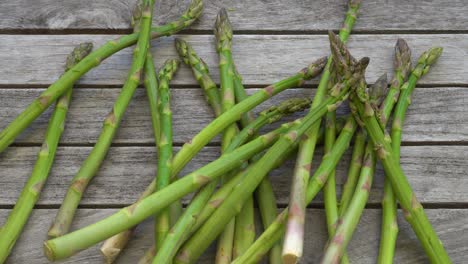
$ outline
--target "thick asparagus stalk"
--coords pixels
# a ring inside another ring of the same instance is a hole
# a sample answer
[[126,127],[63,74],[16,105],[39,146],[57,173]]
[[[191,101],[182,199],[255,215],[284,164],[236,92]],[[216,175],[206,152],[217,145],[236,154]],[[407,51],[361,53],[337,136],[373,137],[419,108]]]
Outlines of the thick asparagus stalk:
[[[158,106],[158,81],[156,77],[155,69],[151,53],[148,51],[144,69],[144,83],[146,90],[151,111],[152,124],[153,128],[156,147],[157,148],[159,140],[160,132],[160,120]],[[116,235],[106,240],[103,244],[100,250],[103,255],[105,259],[106,263],[113,263],[120,253],[125,247],[129,240],[133,232],[133,229],[131,229]]]
[[[219,66],[221,87],[222,107],[223,112],[230,110],[235,104],[234,81],[234,76],[232,59],[231,55],[232,37],[232,28],[225,9],[221,7],[216,19],[214,29],[214,34],[216,38],[216,48],[219,58]],[[235,219],[232,219],[225,227],[218,240],[215,264],[227,264],[231,262],[233,252],[235,225]],[[222,150],[226,149],[238,130],[237,125],[234,123],[226,128],[222,135]],[[227,181],[228,174],[221,178],[221,184]]]
[[348,94],[349,86],[343,86],[337,85],[338,88],[332,92],[333,97],[329,98],[309,113],[303,120],[298,122],[288,133],[281,137],[279,141],[273,145],[259,161],[258,161],[247,171],[243,181],[238,184],[233,191],[213,214],[187,242],[181,249],[174,263],[193,263],[216,237],[222,230],[223,226],[231,220],[234,216],[238,214],[245,201],[253,192],[264,176],[272,169],[274,164],[289,152],[302,135],[318,120],[329,111],[333,111]]
[[[0,152],[10,145],[19,134],[26,128],[55,101],[64,93],[82,76],[91,69],[99,65],[105,59],[117,52],[136,43],[139,37],[139,33],[133,33],[108,42],[92,52],[88,56],[78,63],[69,71],[64,74],[55,82],[51,85],[5,128],[0,133]],[[157,38],[174,34],[182,30],[192,24],[201,14],[203,7],[202,0],[192,0],[188,10],[177,20],[151,29],[151,38]]]
[[[382,224],[378,263],[387,264],[393,263],[393,259],[398,231],[397,216],[397,205],[394,193],[392,189],[390,181],[385,176],[384,183],[384,196],[382,202]],[[398,100],[401,88],[407,78],[411,68],[411,52],[406,42],[402,39],[398,39],[395,49],[395,55],[394,62],[395,74],[391,82],[391,85],[385,101],[380,110],[381,120],[381,124],[386,124],[393,108]]]
[[[293,181],[291,187],[290,201],[289,202],[290,207],[295,209],[289,214],[288,229],[283,246],[283,259],[286,264],[292,263],[296,263],[302,255],[304,235],[305,207],[305,195],[306,184],[310,177],[310,170],[312,159],[316,144],[318,131],[320,127],[320,122],[318,122],[307,133],[300,145],[293,177]],[[347,14],[342,28],[340,31],[340,36],[344,42],[347,40],[356,19],[361,0],[350,0]],[[332,58],[330,57],[325,68],[318,87],[317,92],[312,103],[311,110],[321,103],[325,97],[330,75],[330,67]]]
[[[0,263],[4,263],[14,246],[24,226],[27,222],[34,206],[40,196],[41,191],[48,178],[50,170],[51,170],[60,138],[65,126],[65,121],[71,99],[72,91],[71,86],[62,97],[58,99],[53,113],[50,119],[43,144],[37,158],[34,168],[30,177],[26,183],[13,209],[10,213],[4,225],[0,230]],[[67,58],[65,72],[70,69],[90,53],[92,49],[92,43],[82,43],[74,49]]]
[[135,90],[139,83],[149,45],[154,0],[145,0],[143,3],[143,8],[141,20],[141,30],[137,45],[134,51],[134,56],[130,70],[126,81],[109,115],[105,118],[102,131],[93,149],[82,165],[80,169],[73,179],[58,213],[53,224],[49,230],[48,235],[52,237],[60,236],[68,232],[76,210],[83,194],[87,186],[98,170],[102,162],[105,157],[122,118]]
[[[158,105],[160,116],[160,137],[158,147],[158,173],[156,181],[156,191],[161,190],[170,184],[172,164],[173,149],[172,148],[172,112],[170,106],[170,100],[169,83],[178,68],[179,61],[175,60],[167,60],[159,73],[159,100]],[[159,212],[156,218],[155,230],[156,246],[156,250],[158,250],[164,241],[170,229],[170,216],[169,207]]]
[[285,126],[257,138],[229,153],[224,154],[216,160],[174,182],[162,190],[152,194],[108,217],[96,223],[81,229],[45,242],[44,247],[47,257],[51,260],[56,260],[66,258],[103,240],[130,228],[136,225],[145,219],[155,214],[186,195],[215,180],[228,171],[237,168],[241,165],[243,160],[247,159],[269,147],[278,140],[279,136],[289,130],[289,127]]

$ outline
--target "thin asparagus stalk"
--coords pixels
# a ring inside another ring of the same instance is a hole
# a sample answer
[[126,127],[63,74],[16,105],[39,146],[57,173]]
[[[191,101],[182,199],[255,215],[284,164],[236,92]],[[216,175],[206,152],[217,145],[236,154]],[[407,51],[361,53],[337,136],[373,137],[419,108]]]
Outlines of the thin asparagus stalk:
[[[285,264],[296,263],[302,256],[304,236],[305,206],[306,183],[309,181],[311,164],[317,140],[317,136],[320,126],[320,122],[317,122],[307,133],[300,145],[293,177],[289,204],[292,211],[288,216],[288,228],[283,246],[283,260]],[[360,6],[361,0],[350,0],[348,3],[348,9],[343,26],[340,31],[340,36],[344,42],[347,40],[357,17],[358,11]],[[328,61],[318,87],[317,92],[312,103],[311,110],[321,103],[325,97],[330,75],[330,68],[332,57],[329,57]]]
[[[268,86],[252,95],[246,100],[234,106],[231,110],[217,118],[190,141],[184,145],[180,151],[174,156],[172,171],[172,179],[175,179],[177,175],[182,169],[198,152],[204,146],[215,136],[230,124],[234,122],[238,119],[239,113],[245,113],[264,101],[286,89],[299,86],[306,80],[316,77],[322,70],[326,63],[326,58],[321,58],[300,71],[295,75]],[[154,192],[156,184],[154,179],[142,194],[137,202],[145,198]],[[128,230],[117,236],[121,237],[127,237]]]
[[[322,162],[315,172],[313,176],[308,183],[306,197],[306,203],[310,203],[324,185],[330,173],[336,166],[346,149],[348,148],[357,126],[357,124],[353,117],[348,117],[346,122],[329,155],[324,156]],[[278,234],[283,234],[285,231],[286,221],[288,213],[288,207],[275,220],[261,235],[247,251],[240,257],[233,262],[237,264],[244,263],[250,263],[261,258],[282,236]],[[356,71],[350,76],[346,76],[345,81],[334,86],[353,87],[364,73],[364,71],[369,61],[369,58],[362,58],[357,64],[355,68]],[[334,58],[334,61],[343,62],[351,60],[350,55],[345,58],[339,54],[339,58]]]
[[[379,159],[382,163],[386,174],[391,183],[396,196],[399,201],[404,211],[405,218],[410,224],[415,232],[431,262],[432,263],[451,263],[450,259],[447,254],[440,240],[431,225],[424,211],[422,206],[417,199],[396,157],[394,150],[391,145],[389,136],[384,134],[381,123],[377,117],[368,100],[362,90],[357,90],[352,101],[358,110],[359,116],[369,135],[376,148],[376,153]],[[420,76],[429,70],[428,66],[434,62],[440,55],[443,49],[439,48],[434,48],[424,54],[419,62],[423,63],[424,67],[416,67],[417,71],[414,71],[414,76]],[[407,103],[402,103],[402,109],[406,109]],[[346,49],[345,45],[340,45],[339,49]],[[396,112],[400,111],[397,104]],[[401,95],[404,99],[403,93],[407,94],[405,90]],[[402,122],[396,121],[397,124]]]
[[337,85],[338,88],[331,92],[333,97],[329,98],[310,112],[303,120],[298,122],[288,133],[281,137],[279,141],[272,146],[261,159],[254,164],[246,173],[244,180],[239,183],[231,194],[224,201],[213,214],[186,243],[179,252],[174,263],[193,263],[216,237],[222,230],[223,226],[231,220],[234,216],[238,214],[244,202],[253,192],[266,174],[272,169],[274,164],[289,152],[302,135],[318,120],[329,111],[333,111],[347,95],[349,89],[349,85]]
[[[329,155],[325,156],[310,181],[309,180],[307,195],[307,202],[310,203],[324,184],[329,173],[334,169],[349,145],[356,129],[357,125],[353,117],[348,117],[347,121],[339,135],[332,150]],[[283,210],[254,243],[243,255],[233,261],[233,264],[254,263],[260,260],[263,256],[265,254],[280,240],[286,229],[286,224],[288,217],[288,210],[287,208]]]
[[341,195],[339,210],[338,209],[339,216],[342,216],[346,211],[352,198],[355,189],[358,181],[362,165],[363,158],[366,144],[366,135],[364,130],[360,129],[356,134],[355,137],[352,156],[350,165],[348,169],[347,179],[343,187],[342,197]]
[[165,188],[142,199],[137,202],[102,220],[89,226],[62,236],[46,241],[44,245],[44,249],[47,257],[51,260],[59,260],[70,256],[99,242],[134,226],[168,206],[175,201],[207,184],[211,181],[215,180],[225,173],[242,165],[243,161],[262,151],[270,146],[278,140],[279,136],[289,130],[289,126],[283,126],[278,129],[255,139],[231,152],[224,154],[216,160],[176,181]]
[[[30,177],[26,183],[13,209],[10,213],[4,225],[0,230],[0,263],[4,263],[9,255],[29,218],[33,208],[40,196],[41,191],[47,180],[55,158],[55,155],[60,138],[65,126],[65,121],[72,95],[72,87],[70,87],[63,96],[58,99],[53,113],[50,119],[42,147],[38,154],[34,168]],[[82,43],[73,50],[71,54],[67,57],[65,72],[70,69],[90,53],[92,49],[92,43]]]
[[[397,216],[397,204],[395,196],[392,189],[390,181],[385,176],[384,183],[384,196],[382,202],[382,224],[378,263],[383,264],[389,264],[393,263],[393,259],[398,231]],[[395,74],[391,82],[391,85],[385,101],[380,110],[381,120],[381,124],[386,124],[393,108],[398,100],[401,88],[407,78],[409,73],[411,70],[411,52],[406,42],[402,39],[398,39],[395,48],[395,55],[394,62]]]
[[[20,114],[6,127],[0,133],[0,153],[7,148],[22,131],[26,128],[55,101],[63,94],[82,76],[90,70],[98,65],[105,59],[117,52],[136,43],[139,37],[139,33],[133,33],[108,42],[92,52],[63,75],[43,92]],[[158,27],[151,28],[151,38],[158,38],[164,36],[168,36],[176,33],[191,25],[201,14],[203,7],[202,0],[192,0],[188,9],[179,19]]]
[[[216,48],[219,58],[219,66],[221,87],[222,107],[223,112],[230,110],[235,104],[234,81],[234,76],[232,59],[231,55],[232,39],[232,28],[225,9],[221,7],[216,19],[214,29],[214,34],[216,37]],[[233,253],[235,226],[235,219],[232,219],[225,227],[218,240],[215,264],[227,264],[231,262]],[[222,150],[228,147],[232,139],[238,131],[237,125],[234,123],[226,128],[222,135]],[[221,178],[221,184],[227,181],[228,174]]]
[[134,50],[134,56],[130,70],[126,81],[111,111],[104,121],[101,133],[93,149],[83,163],[80,169],[73,179],[53,224],[49,230],[48,235],[52,237],[58,237],[68,232],[70,227],[76,210],[83,194],[87,186],[98,170],[105,157],[122,118],[135,90],[139,83],[149,45],[154,0],[145,0],[143,3],[143,8],[141,20],[141,30],[136,48]]
[[[151,53],[148,51],[144,69],[144,83],[146,90],[151,111],[152,124],[154,133],[155,141],[156,149],[159,141],[160,131],[160,121],[158,106],[158,81],[156,77],[155,69]],[[120,253],[125,247],[134,231],[134,228],[121,233],[110,238],[105,241],[100,249],[101,252],[105,259],[105,263],[113,263]]]
[[175,41],[175,45],[179,55],[185,64],[186,64],[190,67],[195,78],[201,87],[203,88],[206,99],[209,104],[214,111],[216,118],[222,114],[221,98],[217,87],[215,83],[210,76],[209,72],[208,67],[204,61],[200,58],[198,56],[192,47],[185,41],[176,37]]
[[[156,191],[161,190],[170,184],[173,151],[172,146],[172,112],[170,106],[170,99],[169,84],[178,67],[179,61],[175,60],[167,60],[159,73],[159,100],[158,105],[160,116],[160,137],[158,147],[158,173],[156,181]],[[164,241],[170,229],[170,216],[169,207],[159,212],[156,217],[155,230],[156,246],[156,250],[158,250]]]
[[[180,247],[190,234],[197,230],[200,225],[210,216],[214,208],[209,211],[208,208],[217,206],[230,192],[234,186],[241,178],[244,172],[239,172],[239,173],[222,186],[215,194],[212,194],[216,185],[215,181],[207,185],[196,194],[187,208],[176,224],[171,229],[171,230],[163,244],[153,261],[155,263],[169,263],[174,257]],[[244,141],[237,141],[233,140],[226,151],[231,152],[232,151],[244,143]],[[285,124],[282,126],[287,129],[293,125],[291,124],[287,125]]]
[[[333,237],[331,237],[328,244],[322,259],[322,263],[340,263],[340,260],[353,233],[358,223],[364,209],[372,185],[376,162],[376,157],[373,142],[368,142],[366,147],[362,164],[363,164],[357,185],[348,207],[343,216],[340,216],[339,224]],[[374,109],[377,109],[383,100],[382,99],[385,95],[387,87],[387,78],[385,73],[377,80],[375,84],[370,87],[370,101]],[[367,85],[363,78],[360,85],[361,85],[365,88]],[[353,111],[356,108],[352,107]],[[387,95],[391,97],[393,95]]]

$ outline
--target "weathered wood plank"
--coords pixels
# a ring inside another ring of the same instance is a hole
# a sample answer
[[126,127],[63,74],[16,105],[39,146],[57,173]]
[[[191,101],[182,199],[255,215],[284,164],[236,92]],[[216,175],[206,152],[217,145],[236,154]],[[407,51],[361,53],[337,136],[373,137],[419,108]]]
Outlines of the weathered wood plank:
[[[468,203],[466,168],[468,167],[468,146],[407,146],[402,148],[402,165],[418,198],[425,203],[451,204],[455,203],[464,204]],[[153,147],[113,147],[99,172],[84,195],[82,205],[118,205],[132,203],[153,178],[156,171],[156,155]],[[0,205],[10,205],[15,203],[17,197],[32,169],[39,147],[13,147],[0,155],[0,185],[3,189],[0,193]],[[59,147],[56,161],[39,203],[43,205],[56,205],[61,203],[71,179],[78,170],[81,163],[90,151],[91,147]],[[270,176],[279,204],[287,204],[290,190],[290,178],[294,164],[293,158],[280,168],[272,172]],[[188,173],[219,157],[219,147],[207,147],[185,168],[181,175]],[[383,183],[383,171],[379,167],[369,201],[370,203],[377,204],[381,202]],[[340,163],[337,170],[337,188],[339,194],[345,180],[350,154],[349,150]],[[313,171],[319,162],[323,152],[319,150],[313,163]],[[320,195],[313,203],[321,203],[322,199]]]
[[[466,253],[468,249],[468,224],[466,220],[468,216],[468,210],[460,209],[433,209],[427,211],[430,220],[444,244],[453,263],[463,263],[466,259]],[[7,263],[27,263],[34,259],[34,263],[48,263],[43,254],[42,243],[46,238],[47,229],[43,227],[49,225],[57,210],[46,209],[34,210],[30,220],[12,253]],[[381,211],[377,209],[366,209],[347,251],[352,263],[376,263],[378,250],[380,227],[380,217]],[[323,250],[327,237],[324,211],[320,209],[309,209],[307,213],[307,223],[304,254],[302,263],[317,263]],[[412,230],[402,217],[403,213],[399,212],[400,231],[398,236],[395,263],[427,263],[427,259]],[[147,220],[137,228],[135,239],[131,240],[127,249],[122,254],[116,263],[134,263],[150,245],[152,240],[153,221]],[[77,220],[73,228],[81,227],[101,219],[115,211],[111,209],[78,209]],[[58,263],[80,263],[87,264],[102,263],[102,258],[99,252],[98,246],[96,246]],[[201,259],[199,263],[213,263],[213,246]],[[9,211],[2,209],[0,215],[2,222]]]
[[[437,141],[452,142],[468,141],[468,117],[464,113],[468,112],[468,106],[465,102],[468,97],[468,89],[462,88],[420,88],[415,91],[413,102],[408,112],[403,135],[403,140],[407,142],[433,142]],[[94,143],[101,131],[103,118],[106,116],[121,89],[75,89],[66,128],[61,143],[81,144]],[[172,102],[175,137],[175,142],[179,144],[187,141],[197,133],[213,119],[213,114],[205,102],[201,89],[172,89],[173,98]],[[153,144],[153,137],[149,109],[144,89],[138,89],[135,96],[130,105],[119,130],[114,143],[126,143]],[[0,128],[4,127],[17,115],[39,94],[42,89],[0,89]],[[51,112],[50,108],[49,111],[43,115],[35,122],[17,139],[18,143],[41,144]],[[313,96],[315,89],[288,89],[257,108],[261,110],[273,104],[289,98],[296,97]],[[290,120],[306,113],[300,113],[284,120]],[[341,115],[348,111],[346,107],[339,110]],[[219,144],[219,138],[214,138],[213,143]],[[257,89],[249,89],[250,94]]]
[[[220,7],[226,7],[235,29],[245,31],[267,30],[280,31],[322,31],[332,29],[338,29],[343,20],[346,9],[346,1],[335,0],[327,1],[282,1],[278,0],[270,1],[251,1],[205,0],[205,11],[199,22],[191,27],[197,30],[211,30],[215,16]],[[81,1],[65,0],[58,4],[52,0],[42,0],[33,5],[27,0],[0,2],[0,29],[9,30],[16,30],[33,29],[40,30],[57,29],[80,30],[129,30],[130,16],[135,0],[85,0]],[[423,30],[437,31],[444,30],[466,30],[468,23],[464,16],[468,12],[468,8],[463,0],[450,1],[449,5],[444,0],[426,1],[409,1],[399,0],[393,1],[377,0],[375,1],[363,1],[359,18],[355,27],[355,31]],[[176,19],[187,7],[188,0],[178,1],[171,1],[165,0],[156,5],[154,22],[159,24]]]
[[[243,75],[246,85],[265,85],[290,76],[315,59],[328,54],[329,46],[327,36],[323,35],[239,35],[234,38],[234,58],[239,71]],[[65,58],[77,43],[91,41],[98,46],[106,41],[118,37],[114,35],[3,35],[0,44],[0,85],[19,84],[35,85],[52,83],[62,74]],[[349,44],[351,51],[356,57],[367,56],[371,58],[367,76],[371,83],[384,72],[393,73],[393,48],[397,38],[404,37],[412,48],[415,59],[423,51],[434,45],[438,45],[446,48],[438,63],[432,68],[430,73],[420,81],[424,84],[451,84],[464,85],[468,84],[468,68],[463,60],[468,49],[468,35],[424,35],[357,35],[352,37]],[[91,71],[81,80],[80,84],[120,85],[126,77],[131,60],[131,49],[126,49],[107,60],[99,67]],[[189,41],[200,55],[208,64],[215,80],[219,79],[217,58],[213,44],[213,37],[206,35],[181,36]],[[173,37],[152,41],[154,58],[158,68],[166,59],[176,57]],[[184,64],[173,83],[189,85],[195,84],[194,77]]]

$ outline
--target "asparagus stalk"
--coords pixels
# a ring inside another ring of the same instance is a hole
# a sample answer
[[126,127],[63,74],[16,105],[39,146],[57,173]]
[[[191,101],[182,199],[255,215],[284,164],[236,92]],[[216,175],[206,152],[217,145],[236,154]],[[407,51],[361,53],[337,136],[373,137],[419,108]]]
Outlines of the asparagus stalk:
[[[393,259],[398,231],[397,216],[397,203],[389,180],[385,176],[384,183],[384,195],[382,203],[382,224],[378,263],[393,263]],[[395,74],[391,82],[391,85],[385,101],[380,110],[381,119],[381,123],[386,124],[393,108],[398,101],[400,90],[405,81],[406,80],[411,69],[411,52],[406,42],[402,39],[398,39],[395,48],[395,55],[394,62]]]
[[[108,42],[92,52],[85,58],[78,63],[70,70],[65,73],[55,82],[51,85],[5,128],[0,133],[0,153],[7,148],[22,131],[26,128],[55,101],[63,94],[82,76],[90,70],[98,65],[105,59],[117,52],[136,43],[139,37],[139,33],[133,33]],[[202,0],[192,0],[188,10],[177,20],[151,29],[151,38],[158,38],[164,36],[168,36],[176,33],[191,25],[201,14],[203,7]]]
[[[325,155],[321,163],[308,183],[306,197],[306,203],[310,203],[327,181],[328,176],[335,167],[349,145],[357,126],[356,122],[353,117],[348,117],[346,122],[329,155]],[[281,235],[285,230],[286,220],[288,217],[288,208],[286,208],[280,216],[276,218],[274,223],[270,225],[250,248],[240,257],[232,263],[249,263],[259,259],[280,239]],[[332,91],[339,87],[347,89],[355,85],[364,73],[364,71],[368,64],[369,58],[362,58],[353,69],[353,73],[345,76],[343,81],[335,85]],[[354,59],[348,54],[343,55],[338,53],[339,57],[332,59],[335,61],[335,67],[339,67],[338,63],[347,63]],[[334,38],[334,35],[329,36]]]
[[333,96],[329,98],[309,113],[302,121],[298,121],[296,125],[291,128],[289,132],[281,137],[279,141],[272,146],[261,159],[254,164],[246,173],[244,180],[239,183],[229,197],[227,197],[214,213],[186,243],[181,249],[176,258],[175,263],[193,263],[216,237],[222,230],[223,226],[231,220],[234,216],[238,214],[244,202],[253,192],[262,179],[273,167],[276,162],[293,149],[293,146],[306,131],[318,120],[329,111],[334,110],[348,94],[349,86],[345,86],[337,85],[338,88],[331,92]]
[[[214,34],[216,38],[216,48],[219,58],[219,66],[221,87],[222,103],[222,108],[223,112],[230,110],[235,104],[234,81],[234,74],[232,66],[231,48],[232,46],[232,28],[225,9],[221,7],[216,19],[214,29]],[[219,238],[217,246],[216,259],[215,263],[220,264],[227,264],[231,262],[233,253],[235,224],[235,219],[232,219],[225,227]],[[222,150],[226,149],[238,130],[237,125],[234,123],[227,127],[222,136]],[[221,184],[224,183],[229,175],[226,175],[221,178]]]
[[198,56],[192,47],[185,41],[176,37],[175,41],[175,45],[179,55],[185,64],[186,64],[190,67],[195,78],[199,84],[204,90],[204,93],[207,101],[211,107],[214,111],[216,117],[222,114],[221,98],[216,85],[214,81],[210,78],[208,67],[204,61],[200,58]]
[[289,130],[289,126],[285,126],[257,138],[229,153],[224,154],[216,160],[176,181],[165,188],[148,196],[110,216],[96,223],[81,229],[59,237],[46,241],[44,245],[44,249],[47,257],[51,260],[59,260],[70,256],[99,242],[134,226],[168,206],[175,201],[218,178],[226,172],[239,167],[243,160],[247,159],[269,147],[278,140],[279,136]]
[[154,4],[154,0],[145,0],[143,3],[143,8],[141,20],[141,31],[136,48],[135,47],[133,62],[126,81],[109,115],[105,118],[102,131],[93,149],[82,165],[80,169],[73,179],[58,213],[53,224],[49,230],[48,235],[52,237],[58,237],[68,232],[70,227],[76,210],[83,194],[87,186],[98,170],[102,162],[105,157],[125,111],[140,80],[149,44],[152,19],[152,13]]
[[[172,161],[172,112],[170,106],[170,100],[169,83],[178,68],[179,61],[175,60],[167,60],[159,73],[159,100],[158,105],[160,116],[160,137],[158,147],[158,172],[156,184],[156,191],[161,190],[170,184]],[[155,230],[156,246],[156,250],[158,250],[164,241],[170,229],[170,216],[169,207],[160,212],[156,217]]]
[[[324,184],[329,173],[334,169],[349,145],[356,129],[357,125],[353,117],[348,117],[347,121],[339,135],[331,152],[330,155],[324,156],[322,162],[309,182],[307,189],[307,202],[310,203]],[[254,243],[243,255],[233,261],[233,264],[254,263],[258,261],[280,240],[286,229],[286,224],[288,217],[288,208],[283,210]]]
[[[368,198],[372,183],[375,170],[376,159],[373,142],[368,142],[365,151],[359,178],[358,182],[350,203],[343,216],[340,216],[339,224],[334,235],[330,239],[324,254],[322,261],[322,263],[340,263],[340,260],[353,233],[358,223],[363,211]],[[387,78],[385,73],[382,77],[380,77],[374,85],[370,87],[370,101],[375,110],[381,102],[385,94],[387,86]],[[367,87],[363,77],[360,85]]]
[[[50,170],[51,170],[60,138],[65,126],[65,121],[72,95],[72,87],[70,87],[63,96],[58,99],[53,113],[50,119],[43,144],[37,158],[34,168],[30,177],[26,183],[14,207],[2,228],[0,230],[0,263],[4,263],[9,255],[22,231],[23,227],[27,222],[34,206],[40,196],[41,191],[48,178]],[[72,53],[67,58],[65,71],[69,70],[91,52],[92,48],[92,43],[83,43],[73,49]]]
[[358,181],[362,165],[363,158],[366,144],[366,136],[365,131],[361,129],[356,133],[354,143],[353,151],[350,164],[348,170],[347,179],[343,187],[342,195],[340,200],[338,213],[341,217],[345,212],[348,207],[351,200]]
[[[415,232],[431,262],[432,263],[451,263],[450,259],[447,254],[440,240],[431,225],[420,203],[417,199],[396,157],[395,151],[392,147],[390,141],[389,136],[384,133],[382,126],[375,114],[375,112],[370,105],[369,99],[365,97],[365,93],[361,90],[357,90],[352,101],[358,110],[359,116],[363,123],[372,141],[376,147],[376,153],[379,159],[382,163],[386,174],[391,183],[396,196],[399,201],[404,211],[405,218],[410,224]],[[428,71],[428,66],[432,64],[440,55],[443,50],[440,48],[434,48],[423,55],[418,64],[422,63],[425,67],[417,67],[413,76],[419,76]],[[405,109],[409,103],[402,103],[401,109]],[[412,88],[405,90],[400,96],[406,97],[407,91]],[[396,113],[400,111],[397,103]],[[343,44],[339,48],[345,49]],[[397,120],[397,124],[402,123]],[[414,80],[414,77],[409,78]]]
[[[310,177],[310,168],[317,140],[317,136],[320,126],[320,122],[318,122],[307,133],[300,145],[293,177],[289,204],[291,208],[295,208],[289,213],[288,228],[283,246],[283,259],[286,264],[292,263],[296,263],[302,255],[304,235],[305,207],[305,195],[306,184]],[[348,3],[348,9],[342,29],[340,31],[340,36],[344,42],[347,40],[356,19],[361,0],[350,0]],[[325,68],[312,104],[311,111],[324,100],[330,75],[330,67],[332,58],[330,57]]]
[[[169,263],[174,257],[180,247],[190,234],[197,230],[202,223],[209,217],[214,210],[229,193],[242,177],[243,172],[239,172],[239,173],[222,186],[215,194],[212,194],[216,185],[215,181],[207,185],[196,194],[182,216],[172,228],[162,246],[153,261],[155,263]],[[233,140],[226,151],[227,153],[234,150],[246,141]],[[284,124],[282,128],[286,130],[293,125],[291,124]],[[212,207],[212,211],[208,209]],[[235,137],[238,138],[240,134]]]
[[[156,77],[155,69],[152,57],[151,52],[148,52],[144,68],[144,83],[146,90],[151,111],[152,124],[153,128],[156,146],[157,147],[159,143],[160,129],[160,121],[158,105],[158,81]],[[103,244],[100,250],[104,257],[106,263],[113,263],[120,253],[125,247],[134,231],[134,228],[131,229],[116,235],[106,240]]]

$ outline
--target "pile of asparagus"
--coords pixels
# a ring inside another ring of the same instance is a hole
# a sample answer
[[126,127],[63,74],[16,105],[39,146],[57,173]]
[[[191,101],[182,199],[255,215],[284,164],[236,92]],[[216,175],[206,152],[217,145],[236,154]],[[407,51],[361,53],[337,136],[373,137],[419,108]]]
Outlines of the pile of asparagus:
[[[190,26],[202,13],[202,0],[192,0],[188,10],[177,20],[158,27],[152,27],[154,0],[141,0],[135,7],[132,19],[133,33],[111,41],[92,51],[91,43],[83,43],[76,47],[67,59],[65,73],[36,99],[0,133],[0,151],[5,150],[26,127],[55,102],[55,108],[32,174],[6,222],[0,231],[0,263],[5,261],[26,223],[50,171],[64,125],[74,83],[87,72],[118,51],[135,44],[132,63],[125,83],[108,116],[104,119],[102,131],[94,147],[73,179],[49,232],[50,239],[44,243],[45,255],[51,260],[64,259],[105,240],[101,250],[107,263],[112,263],[124,248],[138,224],[151,216],[155,216],[154,246],[140,259],[139,263],[194,263],[217,238],[216,263],[257,263],[267,254],[270,263],[297,263],[303,254],[306,206],[323,190],[329,238],[320,263],[349,263],[346,249],[366,204],[372,184],[377,160],[382,163],[385,173],[382,229],[378,263],[392,263],[398,229],[396,218],[398,201],[405,217],[415,232],[431,263],[450,263],[450,259],[411,188],[399,162],[402,127],[411,96],[417,82],[437,60],[442,52],[442,48],[431,48],[420,56],[416,64],[412,66],[410,48],[402,38],[395,45],[394,73],[389,85],[385,73],[372,85],[366,84],[365,73],[370,58],[355,59],[345,45],[356,19],[361,0],[350,0],[344,23],[338,35],[329,33],[331,55],[317,60],[292,76],[268,86],[248,96],[235,65],[231,50],[233,33],[226,11],[221,9],[215,21],[216,50],[219,58],[220,90],[211,77],[206,64],[186,41],[176,38],[175,45],[181,59],[192,71],[216,117],[173,156],[171,99],[169,85],[179,66],[179,59],[167,60],[157,75],[149,47],[151,39],[172,35]],[[137,87],[143,79],[147,93],[158,156],[158,171],[156,177],[135,203],[92,225],[70,232],[70,227],[82,196],[104,160],[127,107]],[[295,154],[296,159],[288,207],[278,214],[275,195],[267,174]],[[286,89],[296,87],[321,74],[321,78],[313,100],[306,98],[292,98],[255,115],[251,111],[258,105]],[[184,166],[218,134],[222,135],[222,156],[187,175],[178,175]],[[335,168],[352,141],[352,156],[347,179],[340,200],[336,195]],[[266,134],[260,134],[266,126],[277,122],[286,116],[307,109],[308,113],[293,122],[286,122]],[[321,142],[326,153],[312,176],[311,163],[316,147]],[[258,237],[255,231],[254,199],[259,208],[263,231]],[[343,102],[348,102],[351,114],[338,118],[335,111]],[[195,194],[185,210],[181,205],[180,199],[191,193]]]

